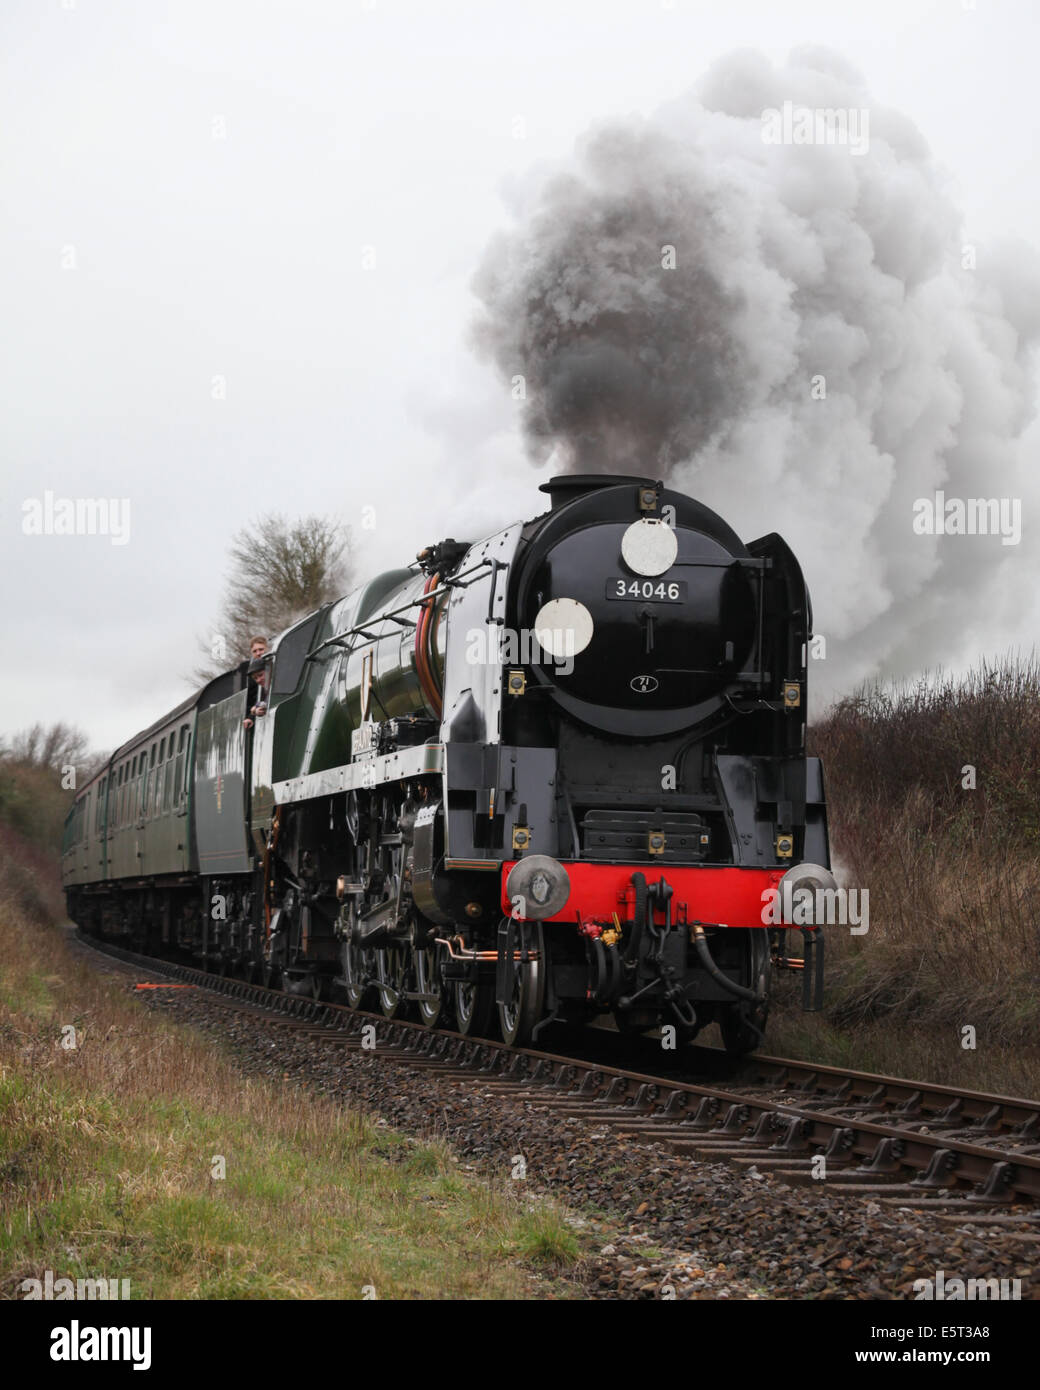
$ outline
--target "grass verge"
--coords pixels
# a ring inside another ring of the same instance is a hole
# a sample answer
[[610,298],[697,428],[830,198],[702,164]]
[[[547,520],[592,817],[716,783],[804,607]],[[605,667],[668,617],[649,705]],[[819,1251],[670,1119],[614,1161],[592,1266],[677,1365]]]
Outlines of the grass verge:
[[195,1035],[140,1007],[119,977],[101,975],[74,954],[60,929],[29,923],[0,902],[0,1297],[20,1297],[23,1279],[53,1277],[130,1279],[130,1297],[189,1299],[309,1298],[379,1299],[573,1297],[582,1293],[564,1274],[581,1256],[580,1240],[557,1205],[527,1197],[513,1184],[492,1185],[461,1174],[447,1148],[414,1142],[288,1084],[249,1079]]

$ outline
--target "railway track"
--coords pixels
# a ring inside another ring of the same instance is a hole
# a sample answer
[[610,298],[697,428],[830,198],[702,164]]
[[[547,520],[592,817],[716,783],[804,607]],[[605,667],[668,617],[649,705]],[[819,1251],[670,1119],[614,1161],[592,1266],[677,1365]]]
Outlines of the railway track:
[[[518,1101],[662,1145],[693,1159],[730,1162],[792,1184],[825,1184],[829,1192],[864,1196],[887,1205],[933,1210],[953,1221],[1012,1228],[1025,1240],[1040,1239],[1040,1103],[766,1056],[745,1058],[736,1076],[721,1085],[681,1076],[644,1074],[584,1058],[509,1047],[500,1042],[456,1034],[271,989],[128,951],[77,933],[86,947],[207,991],[224,1006],[251,1014],[270,1028],[318,1039],[330,1046],[369,1051],[383,1060],[434,1072],[442,1079],[474,1084]],[[690,1060],[718,1060],[713,1050],[693,1047]]]

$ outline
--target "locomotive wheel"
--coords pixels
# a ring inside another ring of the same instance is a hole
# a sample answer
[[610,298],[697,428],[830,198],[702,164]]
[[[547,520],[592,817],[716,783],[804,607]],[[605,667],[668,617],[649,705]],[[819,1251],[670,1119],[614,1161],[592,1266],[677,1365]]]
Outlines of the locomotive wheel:
[[475,981],[457,981],[454,988],[454,1004],[458,1031],[466,1035],[487,1036],[495,1009],[494,986],[493,978],[485,979],[479,978]]
[[380,948],[376,953],[376,975],[379,983],[377,987],[380,1006],[385,1017],[392,1018],[403,1014],[407,1001],[402,998],[407,982],[408,956],[407,951],[401,947]]
[[445,1006],[444,988],[440,975],[440,967],[443,947],[432,946],[415,950],[413,957],[415,963],[416,985],[417,992],[437,997],[435,1002],[431,1000],[418,1000],[419,1021],[426,1027],[433,1028],[439,1022]]
[[342,950],[343,983],[347,1002],[352,1009],[361,1009],[365,1004],[370,991],[369,981],[375,973],[375,963],[372,952],[364,950],[348,939]]
[[534,934],[533,944],[540,957],[525,964],[517,962],[514,972],[512,999],[508,1004],[497,1004],[501,1035],[507,1046],[525,1045],[530,1039],[532,1031],[543,1013],[545,989],[544,948],[543,933],[540,926]]
[[769,1010],[770,956],[768,933],[763,929],[748,929],[746,933],[749,968],[746,982],[763,996],[763,1003],[757,1004],[742,1001],[725,1009],[719,1020],[721,1034],[726,1051],[735,1054],[745,1054],[753,1051],[761,1045]]

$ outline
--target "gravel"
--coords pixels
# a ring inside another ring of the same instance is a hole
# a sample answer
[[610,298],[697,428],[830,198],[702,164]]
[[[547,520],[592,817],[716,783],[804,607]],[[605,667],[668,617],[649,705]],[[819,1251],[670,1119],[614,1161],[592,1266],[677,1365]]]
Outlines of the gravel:
[[937,1277],[1020,1279],[1022,1299],[1040,1298],[1035,1242],[991,1226],[945,1222],[938,1215],[827,1192],[823,1184],[791,1187],[756,1169],[678,1156],[659,1143],[592,1120],[566,1117],[534,1101],[503,1093],[485,1078],[450,1079],[422,1067],[269,1027],[257,1017],[235,1012],[202,990],[148,991],[143,1004],[191,1024],[227,1045],[244,1071],[287,1085],[304,1084],[419,1139],[444,1139],[474,1180],[511,1177],[517,1155],[527,1163],[523,1180],[532,1196],[548,1194],[565,1203],[589,1253],[575,1274],[590,1297],[614,1299],[914,1299],[914,1280]]

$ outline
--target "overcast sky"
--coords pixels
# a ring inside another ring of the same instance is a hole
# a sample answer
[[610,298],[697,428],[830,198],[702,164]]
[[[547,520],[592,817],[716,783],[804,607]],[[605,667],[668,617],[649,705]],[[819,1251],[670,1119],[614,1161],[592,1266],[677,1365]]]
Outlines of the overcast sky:
[[[6,0],[0,11],[0,219],[3,670],[0,734],[59,717],[83,726],[96,746],[113,747],[178,701],[220,604],[228,537],[262,511],[331,514],[354,526],[363,572],[408,562],[422,543],[539,512],[538,473],[526,460],[507,387],[470,346],[474,274],[494,233],[512,224],[509,204],[539,166],[565,164],[583,132],[602,119],[647,116],[694,85],[717,59],[749,45],[779,65],[795,44],[822,43],[856,64],[876,100],[911,117],[944,170],[969,238],[1039,241],[1038,12],[1034,0],[876,0],[868,4],[611,0],[513,4],[205,0]],[[130,538],[23,534],[24,503],[54,496],[130,499]],[[949,633],[950,662],[1012,642],[1032,646],[1035,599],[1027,587],[992,622]],[[746,501],[736,478],[731,498],[712,501],[745,536]],[[361,531],[364,507],[376,506],[375,531]],[[1022,443],[1034,458],[1039,435],[1034,424]],[[817,577],[817,623],[828,599]]]

